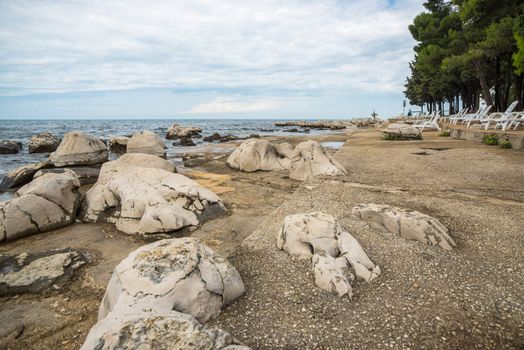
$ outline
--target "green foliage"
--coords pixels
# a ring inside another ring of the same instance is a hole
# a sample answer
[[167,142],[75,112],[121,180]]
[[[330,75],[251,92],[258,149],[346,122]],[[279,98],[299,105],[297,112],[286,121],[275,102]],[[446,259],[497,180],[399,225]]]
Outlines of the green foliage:
[[482,142],[487,145],[498,145],[499,143],[499,141],[497,135],[493,134],[487,134],[483,136],[483,140]]
[[448,130],[444,130],[440,132],[439,135],[441,137],[449,137],[450,135],[450,131]]
[[390,141],[407,140],[422,140],[422,136],[420,135],[419,135],[416,137],[408,138],[402,137],[399,135],[394,134],[384,133],[382,137],[382,140]]
[[[405,93],[411,104],[434,106],[443,102],[455,102],[459,96],[465,105],[476,105],[480,94],[498,110],[504,110],[513,100],[521,98],[519,92],[523,90],[522,81],[517,75],[524,74],[524,2],[517,0],[427,0],[424,4],[426,11],[416,16],[409,29],[417,44],[414,49],[416,58],[410,63],[411,73],[405,84]],[[492,88],[495,94],[492,100]]]
[[509,140],[505,140],[501,142],[500,143],[500,147],[504,149],[511,149],[512,147],[512,145],[510,141]]

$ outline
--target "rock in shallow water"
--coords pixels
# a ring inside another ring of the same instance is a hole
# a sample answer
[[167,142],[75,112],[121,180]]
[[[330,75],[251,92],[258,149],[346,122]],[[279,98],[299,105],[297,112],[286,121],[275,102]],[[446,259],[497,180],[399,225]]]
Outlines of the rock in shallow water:
[[53,152],[57,149],[61,142],[59,138],[52,134],[48,132],[42,132],[31,137],[28,143],[28,153],[48,153]]
[[193,136],[199,136],[202,131],[202,129],[194,126],[184,127],[177,124],[173,124],[168,130],[167,134],[166,135],[166,139],[188,138],[190,138]]
[[109,138],[109,148],[113,153],[118,154],[126,153],[127,147],[127,142],[128,144],[130,138],[125,136],[113,136]]
[[60,174],[42,174],[16,192],[20,197],[0,203],[0,241],[8,241],[62,227],[74,222],[76,218],[76,212],[79,206],[81,198],[79,190],[80,184],[76,175],[69,170]]
[[18,141],[2,140],[4,141],[0,141],[0,154],[15,154],[19,152],[22,148],[22,143]]
[[91,165],[105,162],[108,158],[108,151],[106,145],[100,140],[96,138],[78,131],[73,131],[65,134],[64,138],[56,150],[56,151],[50,154],[49,159],[56,167],[72,166],[79,165]]
[[155,349],[159,348],[176,349],[248,349],[239,345],[226,333],[220,330],[206,328],[199,324],[219,315],[221,307],[230,303],[244,293],[244,287],[240,276],[234,267],[226,260],[217,255],[209,248],[193,237],[158,241],[139,248],[133,252],[116,267],[100,306],[98,322],[90,331],[82,349],[115,349],[128,348]]
[[337,294],[341,296],[345,295],[352,296],[351,282],[354,278],[347,267],[352,266],[357,276],[367,281],[371,281],[381,274],[381,269],[371,261],[357,240],[349,233],[343,229],[333,216],[318,212],[304,214],[289,215],[285,218],[281,229],[277,236],[277,247],[294,256],[311,259],[315,276],[315,283],[321,288]]
[[216,194],[183,175],[171,173],[176,169],[171,163],[161,158],[146,154],[136,155],[127,154],[119,159],[104,164],[97,182],[87,193],[82,206],[80,217],[85,221],[100,221],[113,222],[119,230],[132,234],[138,233],[142,234],[170,232],[184,227],[197,225],[209,218],[220,214],[226,211],[220,199]]
[[414,210],[396,208],[388,205],[370,204],[362,204],[352,208],[352,213],[364,221],[377,223],[385,227],[389,231],[394,234],[410,240],[415,240],[433,246],[437,245],[447,250],[451,250],[456,244],[449,235],[449,230],[435,218]]
[[0,186],[0,190],[5,190],[22,186],[22,185],[26,184],[32,180],[36,172],[42,169],[45,169],[53,167],[53,164],[48,160],[41,162],[37,163],[33,163],[22,166],[8,172],[4,177]]
[[0,296],[3,296],[22,293],[38,293],[52,286],[62,287],[73,275],[75,270],[86,263],[85,257],[79,252],[72,249],[68,248],[33,254],[23,253],[16,256],[0,255]]

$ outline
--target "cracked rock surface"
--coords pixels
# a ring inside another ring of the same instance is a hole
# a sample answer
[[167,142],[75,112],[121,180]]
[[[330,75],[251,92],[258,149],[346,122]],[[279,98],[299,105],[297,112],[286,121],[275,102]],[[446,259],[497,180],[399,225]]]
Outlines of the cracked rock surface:
[[274,145],[266,140],[254,138],[245,141],[231,154],[227,160],[227,165],[234,169],[249,172],[260,170],[268,171],[275,170],[289,169],[290,165],[290,161],[289,158],[291,146],[287,144]]
[[0,296],[3,296],[22,293],[38,293],[53,285],[60,287],[70,280],[73,275],[75,270],[86,263],[85,257],[77,251],[72,249],[66,248],[46,252],[27,254],[29,253],[22,253],[18,255],[0,255]]
[[165,158],[166,154],[165,151],[165,147],[163,139],[155,133],[149,130],[145,130],[141,133],[135,132],[127,142],[127,153],[140,153],[149,154]]
[[324,175],[330,176],[343,175],[347,174],[346,169],[330,155],[325,150],[317,141],[306,141],[298,144],[295,148],[291,157],[290,173],[289,174],[290,178],[303,181],[315,176]]
[[142,154],[128,154],[117,160],[105,163],[102,167],[98,181],[87,193],[81,209],[80,216],[85,222],[110,222],[115,223],[118,230],[131,234],[144,234],[170,232],[188,226],[195,226],[211,217],[221,214],[226,211],[219,197],[213,192],[182,175],[173,173],[175,169],[174,165],[168,161],[152,155]]
[[141,247],[134,251],[116,267],[110,280],[99,310],[98,322],[91,330],[82,349],[104,349],[127,348],[124,344],[133,344],[129,348],[134,348],[140,344],[146,348],[156,349],[155,344],[172,344],[169,348],[212,349],[222,349],[235,342],[223,331],[206,329],[199,322],[203,323],[219,315],[222,307],[230,303],[244,293],[244,286],[241,278],[236,269],[226,260],[217,255],[208,247],[195,238],[181,238],[161,240]]
[[49,159],[56,167],[60,167],[78,165],[91,165],[105,162],[108,158],[108,151],[106,146],[102,141],[95,137],[91,136],[79,131],[73,131],[65,134],[63,139],[56,151],[50,154]]
[[381,274],[381,269],[371,261],[357,240],[348,232],[343,229],[333,216],[318,212],[314,213],[287,215],[277,237],[277,247],[296,257],[311,259],[315,276],[315,283],[322,289],[335,293],[340,297],[345,295],[352,296],[351,282],[355,279],[348,268],[352,266],[357,276],[367,281],[371,281]]
[[351,209],[354,215],[367,222],[376,223],[384,227],[390,232],[394,234],[410,240],[415,240],[433,246],[437,245],[446,250],[451,250],[456,244],[450,236],[448,228],[441,223],[436,219],[420,212],[412,210],[393,207],[388,205],[370,204],[361,204]]
[[59,174],[51,173],[43,174],[37,177],[33,181],[19,189],[16,194],[20,197],[0,203],[0,242],[14,240],[26,236],[43,232],[68,225],[74,222],[76,218],[76,212],[82,199],[79,190],[80,184],[78,178],[72,171],[68,170]]

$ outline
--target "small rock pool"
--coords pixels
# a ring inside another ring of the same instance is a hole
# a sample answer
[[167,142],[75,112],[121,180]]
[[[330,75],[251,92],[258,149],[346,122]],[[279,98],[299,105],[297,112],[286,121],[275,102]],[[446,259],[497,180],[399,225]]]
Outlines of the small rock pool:
[[333,141],[329,142],[328,141],[324,142],[320,142],[320,143],[324,148],[339,149],[343,146],[345,142],[341,141]]

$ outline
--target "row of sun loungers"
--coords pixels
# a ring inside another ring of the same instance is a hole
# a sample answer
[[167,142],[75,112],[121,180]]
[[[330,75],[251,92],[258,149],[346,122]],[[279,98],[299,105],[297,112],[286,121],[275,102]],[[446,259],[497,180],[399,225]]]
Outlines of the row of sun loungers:
[[441,129],[437,121],[445,119],[448,123],[456,125],[463,124],[468,128],[475,127],[479,127],[487,130],[491,128],[505,130],[516,130],[522,123],[524,126],[524,111],[518,112],[514,112],[514,110],[518,104],[518,101],[514,101],[507,109],[505,112],[501,112],[489,113],[493,106],[481,106],[475,113],[468,113],[469,108],[464,108],[458,113],[446,117],[440,116],[439,112],[426,113],[422,115],[418,116],[419,121],[412,125],[422,131],[425,129],[434,129],[441,130]]

